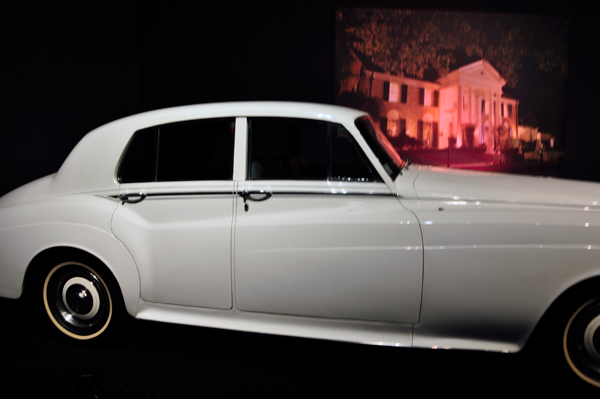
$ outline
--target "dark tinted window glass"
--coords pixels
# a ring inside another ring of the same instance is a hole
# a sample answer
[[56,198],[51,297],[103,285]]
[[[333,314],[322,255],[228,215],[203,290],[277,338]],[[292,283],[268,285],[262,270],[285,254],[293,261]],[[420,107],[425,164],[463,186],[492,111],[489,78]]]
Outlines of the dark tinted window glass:
[[253,118],[249,120],[250,126],[249,146],[250,154],[248,168],[248,178],[252,180],[278,179],[295,180],[327,180],[328,148],[327,142],[328,132],[328,124],[310,120],[286,118]]
[[363,137],[388,174],[393,180],[400,174],[401,170],[405,167],[406,163],[398,154],[395,150],[385,134],[375,127],[370,117],[361,117],[354,122]]
[[159,145],[157,175],[157,181],[223,180],[231,180],[233,173],[234,131],[235,122],[235,118],[212,119],[181,122],[158,126]]
[[156,136],[157,128],[152,128],[141,130],[135,133],[127,149],[126,153],[119,170],[118,176],[119,182],[125,183],[146,182],[155,180],[155,171],[156,141]]
[[332,153],[331,180],[356,181],[380,181],[376,173],[372,171],[365,156],[354,141],[348,131],[341,126],[335,126],[332,132],[331,141],[332,145],[331,149]]

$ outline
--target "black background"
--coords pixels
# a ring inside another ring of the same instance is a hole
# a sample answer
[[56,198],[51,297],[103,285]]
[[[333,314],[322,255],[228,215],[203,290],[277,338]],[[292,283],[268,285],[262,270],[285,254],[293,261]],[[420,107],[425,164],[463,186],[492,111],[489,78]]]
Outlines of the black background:
[[[573,21],[569,84],[565,171],[568,178],[600,181],[596,155],[600,144],[598,129],[598,17],[581,2],[515,1],[489,2],[469,1],[447,2],[433,1],[343,2],[305,0],[301,2],[198,2],[181,4],[163,1],[125,1],[64,5],[24,2],[0,12],[0,195],[35,178],[56,172],[74,145],[90,130],[115,119],[146,110],[196,103],[242,100],[277,100],[331,103],[334,99],[334,12],[337,5],[438,8],[452,10],[571,15]],[[515,355],[394,349],[159,324],[133,321],[127,341],[117,348],[99,351],[79,350],[57,343],[23,321],[31,318],[29,309],[16,306],[13,301],[2,300],[0,330],[2,380],[0,394],[16,396],[28,393],[49,397],[100,397],[155,397],[156,392],[172,393],[172,397],[290,397],[339,396],[362,397],[400,396],[523,397],[559,397],[588,396],[588,390],[575,388],[568,374],[551,375],[525,352]]]

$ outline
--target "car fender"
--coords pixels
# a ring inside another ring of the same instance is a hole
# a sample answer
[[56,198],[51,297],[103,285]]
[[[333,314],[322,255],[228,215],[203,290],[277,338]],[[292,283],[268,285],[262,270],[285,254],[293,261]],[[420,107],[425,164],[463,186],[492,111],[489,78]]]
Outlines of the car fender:
[[128,313],[135,317],[140,296],[140,282],[137,267],[127,248],[112,234],[110,223],[114,210],[119,203],[103,195],[88,195],[82,202],[81,195],[64,196],[22,204],[15,205],[0,209],[0,253],[4,253],[0,261],[0,296],[17,299],[22,295],[25,275],[35,257],[44,251],[54,248],[74,248],[88,253],[99,259],[112,272],[120,287]]

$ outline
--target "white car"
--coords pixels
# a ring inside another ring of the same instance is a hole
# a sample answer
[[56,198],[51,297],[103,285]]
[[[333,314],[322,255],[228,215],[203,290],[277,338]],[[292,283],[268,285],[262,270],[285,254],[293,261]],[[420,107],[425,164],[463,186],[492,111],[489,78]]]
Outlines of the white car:
[[50,328],[69,341],[92,344],[109,342],[119,333],[128,314],[139,319],[294,336],[394,346],[471,349],[512,352],[522,349],[541,320],[558,318],[560,330],[554,343],[574,372],[588,383],[600,387],[600,184],[406,165],[366,113],[336,106],[294,103],[249,102],[195,105],[148,112],[109,123],[84,136],[57,172],[19,188],[0,198],[0,297],[14,298],[29,294],[39,305]]

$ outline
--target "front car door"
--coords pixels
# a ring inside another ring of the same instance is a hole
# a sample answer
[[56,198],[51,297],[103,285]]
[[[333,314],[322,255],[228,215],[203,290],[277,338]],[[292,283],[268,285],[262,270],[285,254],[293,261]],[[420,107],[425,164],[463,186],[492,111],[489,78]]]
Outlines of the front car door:
[[378,174],[369,158],[349,131],[341,125],[320,120],[258,117],[248,119],[246,179],[237,183],[234,264],[235,295],[236,307],[244,311],[289,315],[369,321],[408,323],[418,323],[422,284],[422,252],[420,228],[417,219],[400,204],[394,193]]

